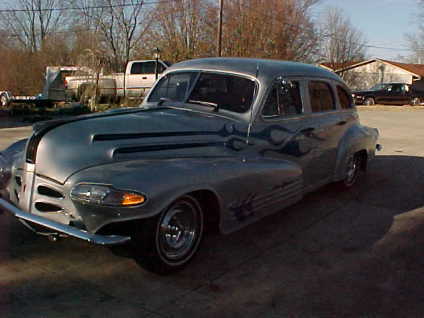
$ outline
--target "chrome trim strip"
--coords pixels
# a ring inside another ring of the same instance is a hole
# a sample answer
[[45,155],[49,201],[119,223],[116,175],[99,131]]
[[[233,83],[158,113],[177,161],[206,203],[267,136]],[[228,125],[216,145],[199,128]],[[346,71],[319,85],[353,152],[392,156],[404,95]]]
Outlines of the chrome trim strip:
[[122,244],[127,242],[131,240],[131,237],[122,236],[114,235],[103,235],[93,234],[77,228],[50,220],[36,215],[25,212],[19,209],[13,205],[4,200],[0,198],[0,208],[5,210],[12,214],[16,217],[23,220],[31,222],[68,235],[74,237],[87,241],[94,244],[103,245],[113,245]]

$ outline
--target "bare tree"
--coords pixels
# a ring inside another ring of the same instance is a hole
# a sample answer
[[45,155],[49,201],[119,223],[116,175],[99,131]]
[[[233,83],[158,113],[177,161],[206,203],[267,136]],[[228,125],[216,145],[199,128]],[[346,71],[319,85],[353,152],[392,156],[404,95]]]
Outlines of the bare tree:
[[[222,46],[222,55],[228,56],[259,57],[306,61],[310,61],[316,52],[318,37],[311,16],[311,9],[320,0],[226,0],[224,7]],[[150,42],[157,43],[162,49],[165,57],[174,61],[193,57],[212,56],[216,54],[216,42],[218,9],[217,1],[199,0],[176,0],[169,3],[156,5],[156,18],[157,22],[152,29]]]
[[417,19],[418,23],[417,27],[417,31],[413,34],[407,34],[405,35],[409,48],[412,53],[411,55],[405,58],[406,61],[412,63],[420,63],[418,64],[424,63],[424,21],[423,23],[424,15],[424,0],[418,0],[418,5],[419,11]]
[[113,68],[117,71],[122,69],[132,56],[150,25],[152,20],[148,14],[148,10],[145,10],[144,1],[140,0],[97,0],[93,1],[83,0],[73,0],[72,3],[80,9],[81,23],[83,23],[87,31],[96,35],[99,39],[105,54],[110,56]]
[[202,46],[204,43],[206,35],[205,30],[207,1],[201,0],[174,0],[176,1],[158,3],[154,10],[154,18],[155,22],[150,30],[148,42],[151,42],[151,47],[160,47],[164,58],[169,60],[176,61],[189,58],[198,57],[203,55],[203,50]]
[[226,2],[224,14],[223,41],[223,54],[230,56],[245,56],[282,59],[300,61],[310,61],[316,50],[318,39],[311,16],[311,10],[320,0],[230,0]]
[[348,18],[344,17],[342,9],[337,8],[329,8],[325,14],[321,29],[322,42],[321,43],[321,59],[329,64],[331,68],[335,69],[350,62],[364,59],[366,55],[366,42],[362,33],[351,24]]
[[30,51],[35,52],[41,49],[47,37],[53,32],[57,31],[64,16],[64,12],[60,10],[60,0],[17,0],[15,10],[5,11],[0,12],[0,24],[3,29],[9,31],[9,35],[13,37],[17,42]]

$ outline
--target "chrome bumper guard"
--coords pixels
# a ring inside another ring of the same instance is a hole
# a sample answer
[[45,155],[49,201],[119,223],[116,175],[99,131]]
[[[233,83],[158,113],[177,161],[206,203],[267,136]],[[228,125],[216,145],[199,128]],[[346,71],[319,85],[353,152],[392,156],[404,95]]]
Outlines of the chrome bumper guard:
[[125,243],[131,240],[131,237],[114,235],[105,235],[93,234],[83,230],[67,225],[56,222],[21,210],[3,199],[0,198],[0,210],[2,209],[12,214],[19,219],[31,222],[45,227],[58,232],[66,234],[70,236],[84,240],[94,244],[103,245],[116,245]]

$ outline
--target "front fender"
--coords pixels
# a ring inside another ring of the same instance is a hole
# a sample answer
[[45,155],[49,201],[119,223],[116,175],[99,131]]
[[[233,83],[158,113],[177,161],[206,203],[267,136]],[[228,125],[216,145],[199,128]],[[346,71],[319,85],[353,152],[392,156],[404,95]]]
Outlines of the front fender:
[[147,199],[143,205],[129,208],[90,207],[74,202],[84,224],[89,231],[94,233],[107,224],[151,217],[158,214],[171,204],[174,200],[183,195],[197,190],[208,190],[215,194],[218,201],[220,213],[225,213],[230,203],[244,195],[256,191],[268,189],[282,184],[284,180],[301,180],[302,173],[299,167],[288,162],[272,160],[261,158],[248,160],[238,157],[221,157],[219,158],[192,158],[144,160],[120,162],[102,165],[85,169],[75,174],[68,179],[67,184],[68,189],[81,182],[109,184],[118,189],[140,192],[146,195]]
[[358,125],[354,125],[348,129],[343,137],[338,144],[338,148],[336,160],[336,165],[334,177],[334,181],[338,181],[342,180],[345,176],[347,161],[350,156],[351,155],[360,151],[366,151],[367,155],[367,159],[370,160],[375,157],[375,153],[379,131],[375,128],[371,128],[366,126]]

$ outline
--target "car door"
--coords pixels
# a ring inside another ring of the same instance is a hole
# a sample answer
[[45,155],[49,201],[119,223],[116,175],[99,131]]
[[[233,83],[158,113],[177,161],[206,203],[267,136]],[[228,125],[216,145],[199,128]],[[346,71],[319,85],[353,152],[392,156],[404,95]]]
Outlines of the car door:
[[315,128],[310,137],[315,140],[313,154],[310,159],[305,164],[305,170],[307,173],[308,186],[311,188],[327,183],[332,179],[336,160],[338,143],[341,137],[342,131],[346,121],[340,116],[340,112],[337,110],[336,95],[332,81],[324,79],[313,79],[308,82],[309,114],[308,119],[309,125]]
[[326,140],[321,137],[321,123],[306,112],[308,101],[304,102],[307,97],[307,87],[308,83],[306,80],[293,78],[288,79],[278,78],[268,93],[266,100],[262,108],[260,119],[256,121],[251,134],[258,148],[259,153],[265,157],[280,160],[282,163],[288,161],[297,163],[302,168],[304,186],[308,187],[312,182],[316,182],[318,178],[315,174],[326,175],[328,168],[326,165],[322,170],[317,170],[312,163],[319,161],[324,161],[323,154],[324,145]]
[[390,97],[392,89],[392,85],[390,84],[388,84],[382,89],[375,93],[375,100],[376,104],[390,104],[391,102]]
[[401,105],[410,104],[411,100],[411,86],[408,84],[402,84],[401,87],[401,98],[400,103]]
[[403,104],[405,101],[405,95],[403,89],[403,84],[393,84],[392,83],[391,88],[388,94],[388,98],[387,102],[391,104]]

